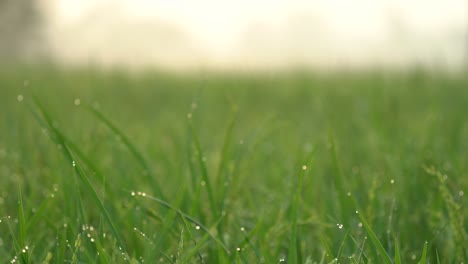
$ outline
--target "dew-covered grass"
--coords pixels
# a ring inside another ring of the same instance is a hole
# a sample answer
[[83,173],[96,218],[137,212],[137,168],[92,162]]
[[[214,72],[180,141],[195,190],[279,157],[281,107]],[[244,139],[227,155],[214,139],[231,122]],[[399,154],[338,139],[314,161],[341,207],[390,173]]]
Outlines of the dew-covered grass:
[[468,247],[466,195],[468,185],[468,78],[461,76],[414,71],[403,73],[340,73],[318,74],[304,73],[243,75],[205,73],[184,75],[157,72],[135,73],[89,69],[58,70],[54,67],[32,67],[1,68],[0,74],[0,263],[460,263],[468,261]]

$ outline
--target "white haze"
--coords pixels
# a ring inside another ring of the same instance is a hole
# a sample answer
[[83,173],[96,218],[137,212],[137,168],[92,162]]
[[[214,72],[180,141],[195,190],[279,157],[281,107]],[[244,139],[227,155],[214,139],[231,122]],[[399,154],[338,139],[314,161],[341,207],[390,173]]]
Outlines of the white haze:
[[261,69],[299,67],[312,67],[324,69],[345,68],[399,67],[422,65],[427,67],[458,68],[466,62],[467,48],[467,6],[464,0],[318,0],[314,1],[256,0],[219,1],[213,0],[183,1],[177,0],[44,0],[47,7],[47,25],[48,39],[55,56],[67,64],[96,63],[102,65],[150,66],[180,69],[192,68],[215,69]]

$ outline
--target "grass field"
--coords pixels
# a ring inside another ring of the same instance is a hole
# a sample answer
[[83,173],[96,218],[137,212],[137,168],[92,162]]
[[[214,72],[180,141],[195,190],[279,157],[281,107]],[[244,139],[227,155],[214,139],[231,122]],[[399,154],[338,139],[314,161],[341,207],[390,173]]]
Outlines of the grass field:
[[259,263],[468,263],[468,247],[466,195],[468,188],[468,78],[416,71],[408,73],[262,74],[257,75],[213,74],[180,75],[157,73],[125,74],[116,70],[107,72],[90,69],[59,70],[48,67],[21,67],[0,70],[0,263]]

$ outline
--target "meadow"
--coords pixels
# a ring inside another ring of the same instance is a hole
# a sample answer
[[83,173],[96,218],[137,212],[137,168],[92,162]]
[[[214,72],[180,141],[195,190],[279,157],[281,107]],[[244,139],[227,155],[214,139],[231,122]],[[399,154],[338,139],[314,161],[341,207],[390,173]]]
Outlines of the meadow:
[[0,74],[0,263],[466,263],[468,259],[468,212],[466,205],[468,182],[468,77],[417,70],[407,72],[327,73],[298,72],[249,74],[207,73],[176,74],[153,71],[131,73],[116,69],[107,71],[92,68],[62,69],[51,67],[1,67]]

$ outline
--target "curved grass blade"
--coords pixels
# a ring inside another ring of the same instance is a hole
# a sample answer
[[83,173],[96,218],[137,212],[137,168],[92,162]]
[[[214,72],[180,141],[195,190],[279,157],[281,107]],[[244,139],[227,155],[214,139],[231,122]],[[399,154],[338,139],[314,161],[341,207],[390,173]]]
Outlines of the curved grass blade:
[[204,231],[209,234],[209,235],[226,253],[230,253],[227,247],[205,226],[199,222],[199,221],[187,214],[183,212],[179,209],[177,209],[173,206],[167,202],[161,199],[148,195],[147,195],[143,197],[146,198],[156,202],[165,207],[169,209],[173,210],[182,217],[183,217],[190,222],[197,225],[198,226]]
[[209,180],[208,171],[205,162],[203,158],[203,154],[198,136],[193,126],[192,122],[189,122],[190,130],[191,130],[192,138],[195,148],[197,152],[197,159],[200,167],[202,180],[205,182],[206,187],[210,206],[212,214],[214,219],[218,218],[218,217],[215,200],[212,188],[210,178]]
[[143,156],[131,142],[128,137],[126,137],[120,129],[119,129],[108,119],[100,112],[96,109],[92,107],[86,107],[92,113],[102,122],[115,134],[119,137],[127,148],[140,164],[145,171],[148,179],[157,195],[158,196],[164,198],[162,191],[159,184],[154,176],[151,171],[148,165]]
[[390,257],[377,237],[375,233],[365,219],[362,212],[360,211],[359,210],[358,216],[363,225],[371,240],[375,248],[382,258],[385,264],[392,264],[392,261]]
[[[122,248],[123,252],[126,252],[123,242],[109,214],[105,208],[103,203],[100,199],[96,191],[86,175],[80,164],[77,159],[75,159],[73,154],[66,143],[64,137],[60,131],[53,125],[52,120],[43,106],[37,98],[33,97],[35,104],[44,118],[46,124],[47,124],[50,131],[53,132],[55,140],[64,147],[62,147],[64,157],[71,163],[69,164],[74,164],[74,169],[82,183],[84,184],[86,189],[91,193],[91,197],[98,206],[106,221],[113,235],[117,241],[119,247]],[[129,263],[127,258],[125,258],[126,263]]]

